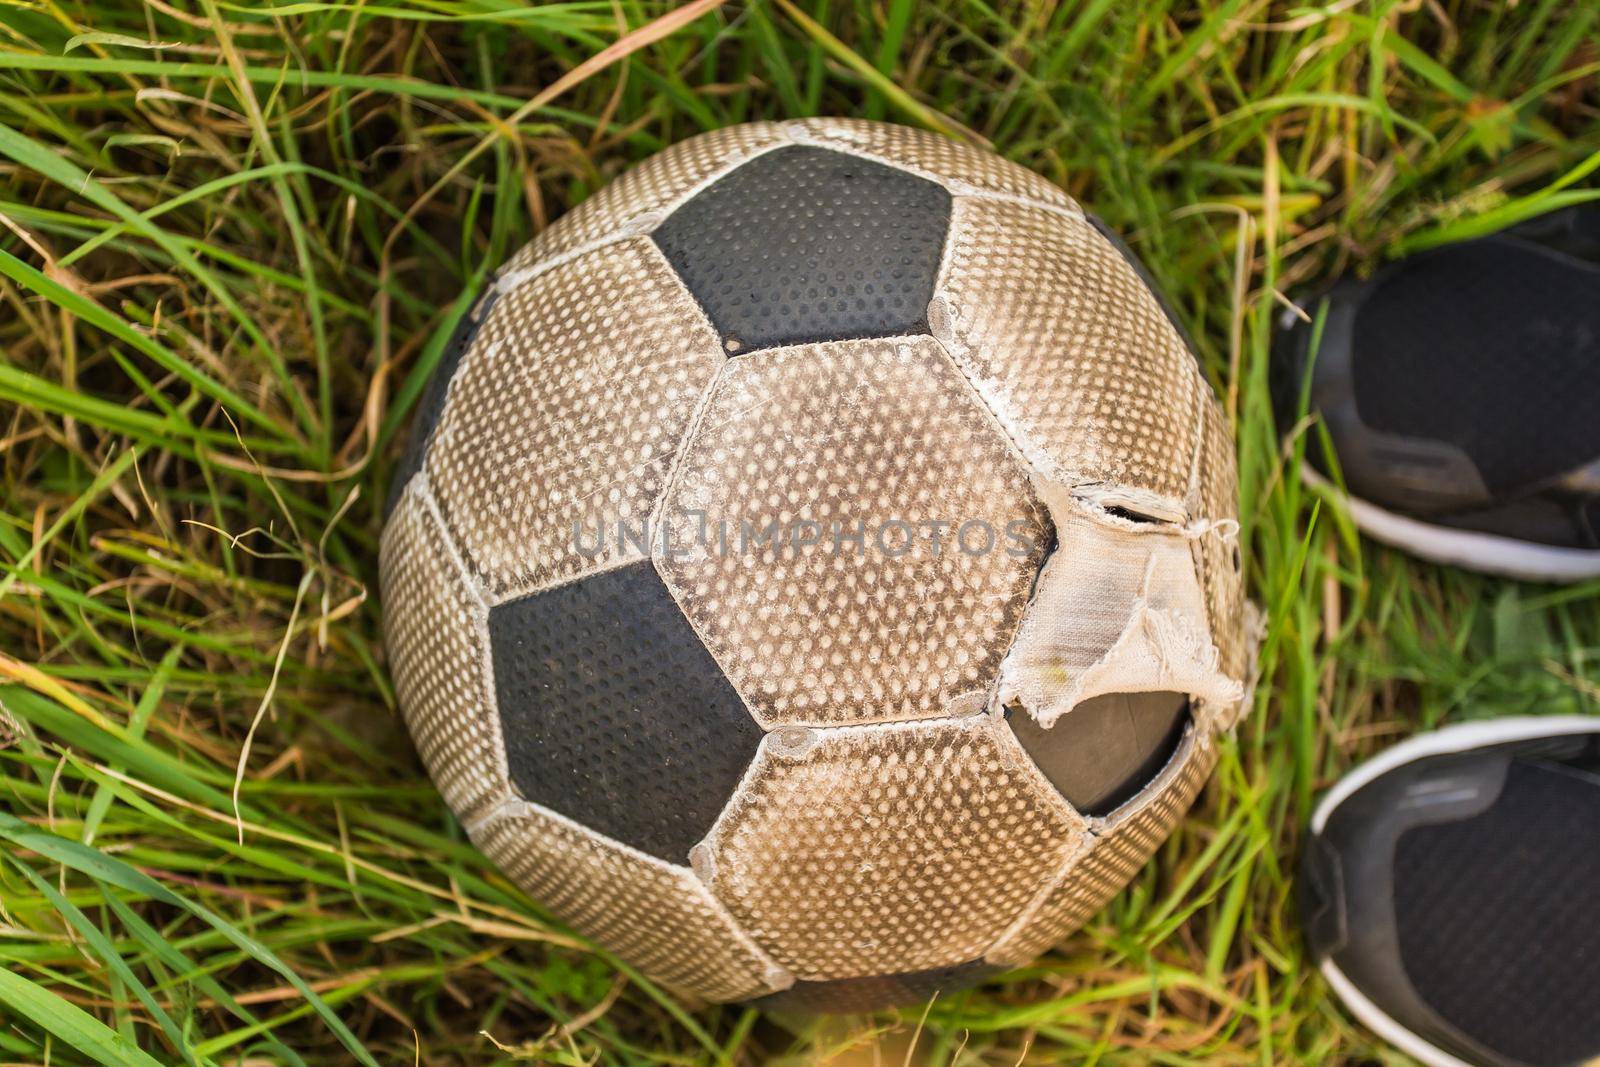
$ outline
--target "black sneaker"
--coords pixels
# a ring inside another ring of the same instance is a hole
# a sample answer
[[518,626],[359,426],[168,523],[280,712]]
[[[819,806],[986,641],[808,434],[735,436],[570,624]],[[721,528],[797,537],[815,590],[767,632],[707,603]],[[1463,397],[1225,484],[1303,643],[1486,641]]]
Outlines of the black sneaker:
[[1316,808],[1303,860],[1302,918],[1311,950],[1328,982],[1352,1013],[1384,1040],[1430,1065],[1574,1065],[1600,1058],[1600,755],[1600,718],[1546,716],[1459,725],[1411,739],[1356,769],[1336,785]]
[[[1310,364],[1309,409],[1321,416],[1335,450],[1356,524],[1371,537],[1431,560],[1530,580],[1571,581],[1600,576],[1600,204],[1554,212],[1495,235],[1422,252],[1390,264],[1368,281],[1341,280],[1326,293],[1327,312],[1314,360],[1309,351],[1314,327],[1287,311],[1275,353],[1274,389],[1282,425],[1293,424]],[[1331,470],[1313,429],[1307,455],[1324,479]],[[1314,318],[1320,300],[1305,307]]]

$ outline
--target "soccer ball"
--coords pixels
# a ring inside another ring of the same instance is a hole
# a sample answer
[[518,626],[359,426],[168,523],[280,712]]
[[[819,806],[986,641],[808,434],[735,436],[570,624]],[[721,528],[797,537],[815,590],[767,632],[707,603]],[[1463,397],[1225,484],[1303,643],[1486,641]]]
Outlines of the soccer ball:
[[751,1000],[780,1009],[861,1010],[927,996],[1029,960],[1084,922],[1132,877],[1189,806],[1216,760],[1216,738],[1242,710],[1250,667],[1238,557],[1234,458],[1225,419],[1182,336],[1124,248],[1056,186],[991,154],[892,124],[826,119],[742,125],[687,140],[639,165],[568,214],[505,264],[462,320],[421,403],[382,541],[381,582],[398,700],[425,764],[476,845],[559,918],[669,987],[713,1001]]

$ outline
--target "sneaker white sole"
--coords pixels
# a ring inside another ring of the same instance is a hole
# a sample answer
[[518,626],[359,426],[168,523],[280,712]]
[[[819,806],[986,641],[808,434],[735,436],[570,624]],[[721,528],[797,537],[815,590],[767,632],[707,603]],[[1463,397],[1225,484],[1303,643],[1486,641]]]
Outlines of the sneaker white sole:
[[1534,738],[1589,732],[1600,733],[1600,716],[1565,715],[1561,716],[1523,716],[1454,724],[1414,736],[1381,752],[1355,767],[1328,790],[1315,809],[1311,821],[1311,832],[1321,834],[1333,810],[1358,790],[1376,778],[1406,764],[1423,758]]
[[1359,990],[1329,958],[1323,961],[1320,969],[1324,977],[1339,999],[1356,1019],[1385,1042],[1429,1067],[1476,1067],[1431,1045],[1386,1014],[1364,995]]
[[[1577,733],[1600,732],[1600,716],[1549,716],[1545,717],[1519,717],[1451,725],[1409,739],[1360,764],[1333,786],[1318,803],[1311,820],[1311,832],[1321,834],[1333,810],[1366,784],[1400,766],[1430,756],[1459,752],[1515,741]],[[1388,1015],[1361,992],[1329,957],[1319,967],[1330,987],[1355,1018],[1386,1042],[1430,1067],[1474,1067],[1429,1043]]]
[[1343,492],[1308,465],[1303,470],[1303,479],[1308,485],[1331,490],[1338,495],[1358,528],[1373,539],[1429,561],[1532,582],[1573,583],[1600,577],[1600,550],[1576,549],[1545,545],[1496,535],[1442,527],[1395,513]]

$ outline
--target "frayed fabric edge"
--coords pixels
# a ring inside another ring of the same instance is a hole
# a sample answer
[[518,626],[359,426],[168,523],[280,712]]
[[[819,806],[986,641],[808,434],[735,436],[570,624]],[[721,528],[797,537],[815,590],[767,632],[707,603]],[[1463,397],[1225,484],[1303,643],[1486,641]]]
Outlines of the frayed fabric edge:
[[[1062,500],[1060,491],[1047,497],[1059,530],[1077,529],[1088,540],[1077,548],[1106,551],[1125,539],[1128,548],[1146,554],[1126,622],[1098,659],[1085,665],[1072,664],[1094,646],[1072,648],[1072,637],[1085,638],[1088,634],[1056,636],[1034,613],[1063,609],[1064,601],[1054,603],[1044,585],[1037,591],[1017,642],[1002,669],[998,698],[1002,707],[1019,707],[1046,730],[1084,700],[1114,692],[1182,692],[1210,710],[1220,724],[1237,718],[1247,695],[1248,683],[1225,674],[1208,623],[1197,575],[1175,563],[1190,557],[1174,548],[1194,535],[1182,528],[1151,531],[1126,531],[1115,517],[1096,514],[1093,505],[1080,500]],[[1083,577],[1074,570],[1055,579],[1058,583]],[[1227,530],[1208,530],[1200,535],[1227,535]],[[1074,546],[1064,542],[1057,551],[1072,551]]]
[[1037,679],[1006,678],[1002,683],[1001,698],[1003,706],[1019,706],[1046,730],[1076,706],[1093,697],[1115,692],[1182,692],[1197,700],[1227,708],[1243,704],[1247,687],[1242,680],[1230,678],[1219,669],[1220,651],[1190,620],[1173,611],[1152,607],[1142,598],[1135,602],[1127,627],[1102,659],[1083,671],[1065,693],[1051,697],[1043,693]]

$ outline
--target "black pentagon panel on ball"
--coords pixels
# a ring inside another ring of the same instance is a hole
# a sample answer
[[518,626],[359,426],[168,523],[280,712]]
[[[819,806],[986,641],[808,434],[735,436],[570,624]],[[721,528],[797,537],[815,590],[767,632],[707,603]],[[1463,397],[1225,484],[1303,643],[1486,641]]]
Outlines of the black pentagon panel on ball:
[[793,344],[927,333],[926,308],[932,296],[949,224],[951,199],[944,187],[900,169],[832,150],[791,145],[762,154],[706,188],[673,212],[652,235],[712,322],[730,355]]
[[479,294],[458,321],[420,397],[405,448],[393,474],[384,514],[386,518],[393,510],[405,486],[422,467],[429,443],[442,414],[449,387],[462,358],[482,327],[499,295],[492,278],[484,292]]
[[1006,717],[1017,738],[1044,775],[1079,812],[1088,816],[1106,816],[1136,795],[1160,773],[1178,749],[1190,718],[1188,696],[1175,692],[1107,693],[1077,703],[1048,728],[1041,727],[1024,709],[1008,709]]
[[945,996],[971,986],[1006,969],[978,959],[956,965],[906,973],[880,975],[824,981],[798,981],[788,989],[751,1001],[754,1006],[770,1011],[839,1014],[869,1012],[925,1002],[936,995]]
[[520,795],[604,835],[672,863],[686,866],[690,849],[710,830],[758,748],[763,733],[689,624],[648,559],[594,574],[490,608],[488,623],[496,698],[510,777]]

